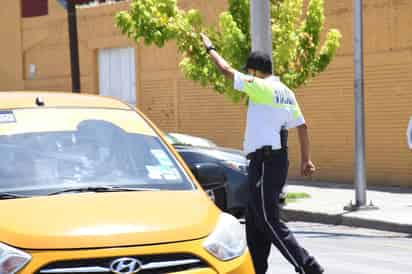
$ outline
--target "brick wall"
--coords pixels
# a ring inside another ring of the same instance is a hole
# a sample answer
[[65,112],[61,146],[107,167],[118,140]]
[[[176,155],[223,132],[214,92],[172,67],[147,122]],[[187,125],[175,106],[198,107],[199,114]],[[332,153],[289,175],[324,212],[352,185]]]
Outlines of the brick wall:
[[21,10],[20,1],[12,0],[1,0],[0,17],[0,28],[1,40],[0,49],[1,47],[0,56],[0,90],[14,90],[23,89],[22,54],[22,39],[20,31],[21,31]]
[[[412,1],[369,0],[364,2],[365,86],[365,106],[367,175],[369,184],[412,185],[412,152],[407,149],[406,140],[406,130],[409,118],[412,114],[412,94],[410,90],[412,78],[412,36],[408,30],[412,23]],[[329,27],[337,27],[342,31],[344,38],[337,57],[325,73],[296,92],[311,128],[313,151],[313,157],[318,165],[319,171],[312,180],[325,180],[351,182],[353,177],[354,155],[353,147],[354,137],[354,122],[353,69],[353,24],[352,1],[326,1],[327,21]],[[295,150],[292,155],[291,177],[297,177],[298,165],[298,154]]]

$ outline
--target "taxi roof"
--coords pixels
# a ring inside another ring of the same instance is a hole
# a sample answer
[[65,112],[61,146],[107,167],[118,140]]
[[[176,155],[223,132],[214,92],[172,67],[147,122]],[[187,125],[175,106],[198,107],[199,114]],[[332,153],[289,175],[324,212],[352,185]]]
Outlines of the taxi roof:
[[119,109],[130,110],[131,108],[126,104],[118,100],[112,98],[86,94],[76,94],[65,92],[24,91],[0,91],[0,109],[33,108],[40,106],[35,102],[39,100],[43,102],[45,107],[68,107],[91,108],[102,108]]

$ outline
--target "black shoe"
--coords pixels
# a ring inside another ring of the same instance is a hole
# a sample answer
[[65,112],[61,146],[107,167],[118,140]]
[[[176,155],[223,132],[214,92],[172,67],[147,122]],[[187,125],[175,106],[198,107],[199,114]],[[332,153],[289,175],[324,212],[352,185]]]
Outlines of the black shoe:
[[319,263],[315,262],[312,263],[307,265],[303,267],[305,274],[320,274],[324,273],[325,270],[324,269]]
[[285,192],[281,192],[279,195],[279,204],[281,205],[285,205],[286,203],[287,194]]

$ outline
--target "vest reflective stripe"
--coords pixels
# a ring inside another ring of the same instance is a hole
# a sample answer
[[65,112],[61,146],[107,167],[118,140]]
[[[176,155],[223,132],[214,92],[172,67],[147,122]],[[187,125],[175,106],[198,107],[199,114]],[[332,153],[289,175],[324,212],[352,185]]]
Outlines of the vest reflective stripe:
[[299,107],[294,98],[290,98],[288,92],[282,92],[275,90],[274,91],[272,86],[259,79],[254,78],[253,81],[244,81],[244,92],[248,95],[250,99],[254,104],[258,104],[267,105],[276,108],[292,110],[293,112],[293,116],[296,120],[301,114],[301,111]]

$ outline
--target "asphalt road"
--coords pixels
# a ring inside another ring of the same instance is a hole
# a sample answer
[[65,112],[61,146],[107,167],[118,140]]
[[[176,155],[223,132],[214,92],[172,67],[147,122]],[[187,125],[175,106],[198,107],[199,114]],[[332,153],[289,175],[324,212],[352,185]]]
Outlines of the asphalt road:
[[[308,223],[288,223],[298,240],[309,252],[315,256],[318,260],[326,269],[325,274],[412,274],[412,239],[411,235],[341,226],[336,226]],[[274,246],[271,251],[270,259],[270,267],[267,274],[291,274],[295,273],[293,268],[280,254]]]

